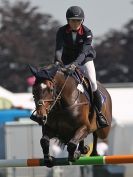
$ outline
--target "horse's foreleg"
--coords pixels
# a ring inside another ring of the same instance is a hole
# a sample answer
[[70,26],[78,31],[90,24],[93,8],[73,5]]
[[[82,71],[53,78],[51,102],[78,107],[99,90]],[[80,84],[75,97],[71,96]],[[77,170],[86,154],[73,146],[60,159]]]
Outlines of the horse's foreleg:
[[84,145],[84,140],[80,141],[78,148],[78,149],[81,153],[82,154],[87,154],[90,149],[90,147],[86,145]]
[[49,155],[49,149],[50,143],[50,139],[48,135],[47,133],[46,135],[45,128],[46,127],[42,127],[43,136],[42,137],[40,141],[41,146],[43,151],[44,156],[44,160],[46,164],[47,167],[51,167],[55,164],[53,164],[54,162],[54,158]]
[[68,156],[69,160],[71,160],[72,161],[80,157],[80,154],[77,150],[76,152],[77,146],[79,143],[80,142],[83,140],[84,140],[84,139],[88,134],[87,127],[85,126],[83,126],[77,130],[73,137],[69,142],[67,148],[69,154],[69,158]]
[[40,145],[41,145],[43,151],[44,157],[49,155],[49,151],[50,139],[48,134],[47,127],[44,125],[42,125],[42,137],[40,141]]
[[43,136],[40,141],[41,146],[43,151],[44,157],[48,156],[49,154],[49,148],[50,140],[48,136]]
[[93,148],[91,153],[90,156],[98,156],[97,147],[97,141],[98,137],[96,133],[97,132],[93,132]]

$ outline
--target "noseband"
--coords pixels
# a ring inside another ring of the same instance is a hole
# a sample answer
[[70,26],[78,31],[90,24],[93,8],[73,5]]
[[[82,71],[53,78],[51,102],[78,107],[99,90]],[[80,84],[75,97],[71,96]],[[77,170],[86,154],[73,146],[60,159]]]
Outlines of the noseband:
[[46,105],[47,107],[47,103],[50,103],[55,101],[54,97],[55,97],[53,94],[53,99],[44,99],[46,100],[41,99],[38,101],[37,106],[38,107],[44,106],[46,110],[46,112],[50,113],[49,112],[50,110],[49,106],[47,109]]
[[[51,110],[51,108],[53,104],[51,106],[52,101],[54,104],[56,97],[56,90],[54,84],[51,90],[51,87],[50,90],[51,95],[52,93],[52,98],[50,99],[40,99],[37,103],[37,107],[42,107],[43,105],[45,109],[47,114],[49,114],[49,113]],[[47,108],[48,103],[49,105]],[[52,82],[53,84],[55,83],[53,82]]]

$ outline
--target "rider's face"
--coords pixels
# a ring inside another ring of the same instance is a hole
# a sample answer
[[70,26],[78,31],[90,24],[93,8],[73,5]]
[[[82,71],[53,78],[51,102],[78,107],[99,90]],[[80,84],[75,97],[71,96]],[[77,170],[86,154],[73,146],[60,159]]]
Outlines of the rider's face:
[[80,27],[82,23],[82,20],[76,19],[69,19],[69,21],[68,22],[72,30],[78,30]]

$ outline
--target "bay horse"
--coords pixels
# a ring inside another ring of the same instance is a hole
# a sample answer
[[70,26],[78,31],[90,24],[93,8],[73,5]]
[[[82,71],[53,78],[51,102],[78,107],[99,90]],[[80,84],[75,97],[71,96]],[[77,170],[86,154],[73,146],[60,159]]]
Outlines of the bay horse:
[[96,113],[91,103],[91,99],[89,101],[85,94],[78,88],[79,84],[78,82],[69,70],[69,72],[64,71],[60,68],[55,65],[48,66],[44,68],[39,69],[33,68],[35,67],[30,66],[30,70],[36,79],[32,90],[36,108],[36,116],[30,116],[42,126],[42,137],[40,141],[44,156],[44,160],[45,159],[52,162],[51,157],[49,154],[49,144],[51,138],[57,138],[65,145],[67,145],[68,157],[69,162],[79,158],[81,154],[86,154],[89,148],[84,145],[84,140],[88,134],[93,133],[93,148],[91,156],[98,155],[96,147],[98,138],[103,139],[107,138],[110,130],[112,118],[112,103],[111,98],[107,90],[103,86],[103,85],[98,82],[98,88],[103,96],[104,96],[104,100],[102,108],[102,112],[106,118],[109,124],[107,128],[98,129],[96,118]]

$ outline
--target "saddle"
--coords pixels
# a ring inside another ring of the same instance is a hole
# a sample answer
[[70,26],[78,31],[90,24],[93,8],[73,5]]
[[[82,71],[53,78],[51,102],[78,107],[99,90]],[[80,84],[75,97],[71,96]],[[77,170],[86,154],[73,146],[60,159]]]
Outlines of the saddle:
[[88,101],[92,103],[93,101],[93,95],[91,85],[89,79],[86,78],[79,68],[76,68],[74,74],[73,72],[73,76],[78,82],[78,84],[77,89],[81,91],[82,93],[83,91],[86,96],[88,100]]

